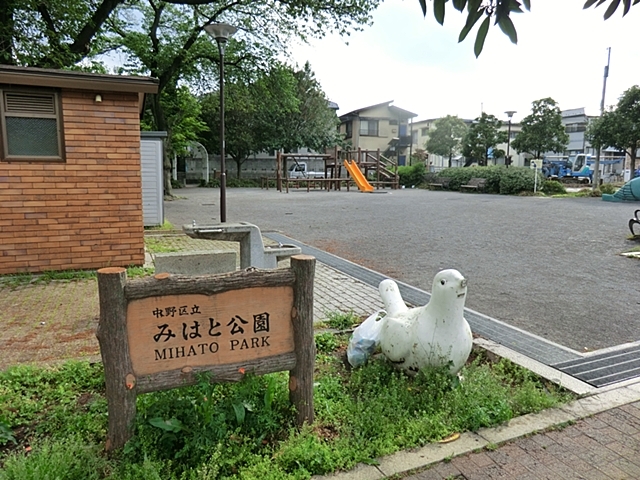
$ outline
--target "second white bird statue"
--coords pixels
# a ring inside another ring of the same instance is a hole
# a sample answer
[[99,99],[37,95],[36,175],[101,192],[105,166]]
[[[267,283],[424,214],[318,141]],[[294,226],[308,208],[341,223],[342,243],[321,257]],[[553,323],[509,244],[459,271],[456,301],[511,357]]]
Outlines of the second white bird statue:
[[381,350],[386,357],[400,368],[413,373],[426,366],[449,366],[450,373],[454,375],[458,373],[467,361],[472,348],[472,334],[468,323],[464,317],[464,307],[467,288],[467,281],[457,270],[447,269],[436,274],[433,283],[430,301],[424,306],[409,309],[404,302],[395,281],[388,279],[379,284],[379,289],[387,314],[382,320],[383,324],[379,336]]

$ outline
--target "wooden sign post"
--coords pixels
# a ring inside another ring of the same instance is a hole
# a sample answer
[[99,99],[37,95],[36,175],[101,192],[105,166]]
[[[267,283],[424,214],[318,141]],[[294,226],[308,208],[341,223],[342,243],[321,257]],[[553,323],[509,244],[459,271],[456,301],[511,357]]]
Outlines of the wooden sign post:
[[192,276],[161,274],[149,278],[127,281],[126,269],[118,267],[99,269],[100,320],[97,331],[105,373],[109,421],[107,450],[118,449],[132,436],[137,394],[196,384],[199,372],[209,372],[213,382],[240,381],[246,372],[259,375],[286,370],[290,372],[290,400],[296,408],[296,424],[313,423],[313,372],[316,352],[313,331],[313,281],[316,258],[304,255],[291,256],[291,269],[234,272],[226,275]]

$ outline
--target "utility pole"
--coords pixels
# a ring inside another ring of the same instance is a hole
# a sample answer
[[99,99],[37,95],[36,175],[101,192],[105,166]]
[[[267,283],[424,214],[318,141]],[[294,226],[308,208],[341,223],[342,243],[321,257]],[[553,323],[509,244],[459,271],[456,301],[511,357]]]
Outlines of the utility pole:
[[[594,190],[599,188],[600,176],[600,161],[601,147],[600,144],[597,148],[594,169],[592,188]],[[607,63],[604,70],[603,86],[601,102],[600,107],[600,118],[603,115],[605,102],[606,84],[609,71],[610,59],[611,47],[608,47],[608,54]]]

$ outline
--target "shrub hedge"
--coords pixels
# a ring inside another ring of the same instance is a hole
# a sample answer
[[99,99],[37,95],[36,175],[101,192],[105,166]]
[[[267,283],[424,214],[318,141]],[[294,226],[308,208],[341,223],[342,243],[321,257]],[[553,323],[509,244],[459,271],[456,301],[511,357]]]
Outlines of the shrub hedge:
[[558,181],[554,180],[545,180],[542,186],[542,192],[548,195],[561,194],[566,194],[566,189],[562,183]]
[[[485,192],[508,195],[517,195],[523,192],[533,192],[535,180],[535,171],[527,167],[507,167],[498,165],[499,166],[477,167],[462,167],[447,168],[441,171],[437,176],[450,178],[449,188],[452,190],[460,190],[460,186],[466,184],[473,178],[486,178],[486,183]],[[542,187],[544,179],[538,171],[538,186]]]
[[402,186],[409,187],[413,186],[417,187],[424,183],[425,179],[426,171],[424,163],[419,163],[412,166],[399,166],[398,168],[399,184]]

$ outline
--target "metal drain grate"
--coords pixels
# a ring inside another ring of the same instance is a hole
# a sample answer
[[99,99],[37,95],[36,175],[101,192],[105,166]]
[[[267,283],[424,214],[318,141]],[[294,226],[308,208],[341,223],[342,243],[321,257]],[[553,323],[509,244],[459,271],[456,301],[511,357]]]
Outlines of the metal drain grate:
[[640,376],[640,345],[635,346],[599,354],[595,354],[577,359],[554,364],[551,366],[565,373],[596,387],[601,387],[612,384],[635,378]]

